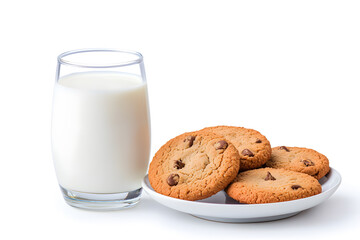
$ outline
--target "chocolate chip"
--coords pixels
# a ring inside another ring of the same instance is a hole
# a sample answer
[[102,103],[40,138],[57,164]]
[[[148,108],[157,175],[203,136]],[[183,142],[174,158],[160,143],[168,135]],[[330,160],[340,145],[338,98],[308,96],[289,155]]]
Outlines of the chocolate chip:
[[181,169],[185,166],[185,162],[184,164],[181,159],[177,160],[176,160],[174,164],[174,167],[177,169]]
[[258,139],[254,142],[257,143],[261,143],[263,142],[259,139]]
[[188,142],[188,147],[191,147],[192,146],[195,139],[195,136],[188,136],[185,140],[184,138],[184,142]]
[[214,146],[216,150],[222,149],[226,149],[228,147],[228,143],[226,141],[222,140],[221,140],[217,142]]
[[240,153],[245,156],[254,157],[254,155],[249,149],[245,149]]
[[290,150],[285,146],[280,146],[281,151],[282,150],[286,150],[284,151],[290,152]]
[[272,180],[272,181],[276,180],[276,178],[272,176],[270,172],[267,172],[267,175],[265,179],[264,178],[265,181]]
[[314,166],[315,164],[315,163],[308,159],[304,159],[306,160],[301,160],[301,162],[303,162],[306,167],[310,166]]
[[167,179],[167,182],[169,186],[176,186],[178,184],[180,176],[177,174],[170,174]]
[[290,187],[294,190],[298,190],[296,189],[302,188],[300,185],[293,185]]

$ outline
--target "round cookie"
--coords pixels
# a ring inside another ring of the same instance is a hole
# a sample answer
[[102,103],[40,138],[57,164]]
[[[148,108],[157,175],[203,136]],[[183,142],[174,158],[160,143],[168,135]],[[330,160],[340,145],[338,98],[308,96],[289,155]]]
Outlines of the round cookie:
[[271,153],[271,147],[270,143],[265,136],[264,136],[259,132],[255,130],[241,127],[225,126],[218,126],[214,127],[210,127],[202,129],[201,131],[211,132],[225,137],[229,141],[236,147],[240,155],[240,171],[243,171],[260,167],[270,159]]
[[277,168],[281,168],[294,171],[305,173],[314,177],[319,180],[324,176],[330,171],[329,162],[326,156],[314,150],[305,148],[293,147],[280,146],[272,149],[271,159],[265,163],[267,167]]
[[242,203],[252,204],[269,203],[288,201],[312,196],[321,193],[322,189],[318,181],[314,178],[306,174],[283,169],[265,168],[260,168],[239,173],[235,180],[225,190],[230,197]]
[[172,197],[187,200],[197,200],[207,198],[223,189],[234,180],[239,170],[240,161],[239,153],[233,145],[222,137],[215,134],[203,132],[191,132],[183,134],[172,139],[162,146],[155,155],[149,167],[149,180],[152,187],[158,193]]

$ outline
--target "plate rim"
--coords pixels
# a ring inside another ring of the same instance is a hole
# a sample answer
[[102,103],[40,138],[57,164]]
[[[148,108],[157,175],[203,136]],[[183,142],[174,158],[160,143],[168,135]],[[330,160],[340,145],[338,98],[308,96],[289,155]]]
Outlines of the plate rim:
[[335,169],[331,167],[330,168],[329,174],[331,172],[336,174],[338,179],[337,178],[337,182],[328,189],[327,190],[316,195],[304,198],[294,200],[279,202],[272,203],[250,204],[231,204],[215,203],[211,203],[194,201],[186,200],[175,198],[160,194],[151,188],[147,185],[146,180],[149,181],[148,178],[148,174],[143,178],[142,182],[142,186],[146,193],[147,192],[151,197],[151,193],[152,194],[158,197],[171,201],[181,203],[189,203],[194,205],[203,206],[220,206],[226,208],[235,208],[233,207],[242,208],[255,208],[282,205],[290,205],[298,203],[305,201],[311,201],[311,199],[315,199],[320,198],[325,194],[332,191],[334,189],[338,188],[342,181],[342,178],[339,172]]

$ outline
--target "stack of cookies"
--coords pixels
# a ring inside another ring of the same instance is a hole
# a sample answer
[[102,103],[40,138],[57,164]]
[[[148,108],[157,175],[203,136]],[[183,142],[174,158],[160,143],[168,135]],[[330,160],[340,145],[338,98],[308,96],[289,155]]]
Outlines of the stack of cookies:
[[223,190],[232,198],[242,203],[252,204],[288,201],[311,196],[321,193],[321,186],[318,181],[329,172],[329,161],[325,156],[311,149],[283,146],[272,148],[266,137],[256,130],[241,127],[217,126],[182,134],[170,140],[158,150],[150,164],[149,171],[149,181],[155,191],[166,196],[187,200],[198,200],[207,198]]

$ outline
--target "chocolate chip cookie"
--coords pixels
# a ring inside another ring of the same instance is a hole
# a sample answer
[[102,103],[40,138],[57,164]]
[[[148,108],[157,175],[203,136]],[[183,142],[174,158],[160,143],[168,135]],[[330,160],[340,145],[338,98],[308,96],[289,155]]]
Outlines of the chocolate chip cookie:
[[267,161],[270,159],[271,153],[271,147],[270,143],[265,136],[264,136],[259,132],[255,130],[241,127],[225,126],[219,126],[215,127],[211,127],[205,128],[199,131],[211,132],[220,135],[224,137],[234,145],[238,151],[240,155],[240,171],[243,171],[260,167]]
[[322,189],[320,184],[315,178],[303,173],[301,173],[283,169],[265,168],[261,168],[238,173],[239,174],[233,182],[225,190],[230,197],[242,203],[252,204],[269,203],[288,201],[312,196],[321,193]]
[[280,146],[272,149],[271,159],[265,163],[267,167],[277,168],[281,168],[294,171],[305,173],[310,175],[314,177],[318,180],[324,176],[328,173],[330,169],[329,165],[329,161],[326,156],[314,150],[305,148],[293,147]]
[[161,194],[172,197],[187,200],[197,200],[207,198],[225,188],[229,183],[233,181],[239,171],[240,163],[240,157],[238,152],[234,146],[223,137],[209,132],[191,132],[183,134],[172,139],[162,146],[155,155],[149,167],[149,180],[152,187],[155,191]]

